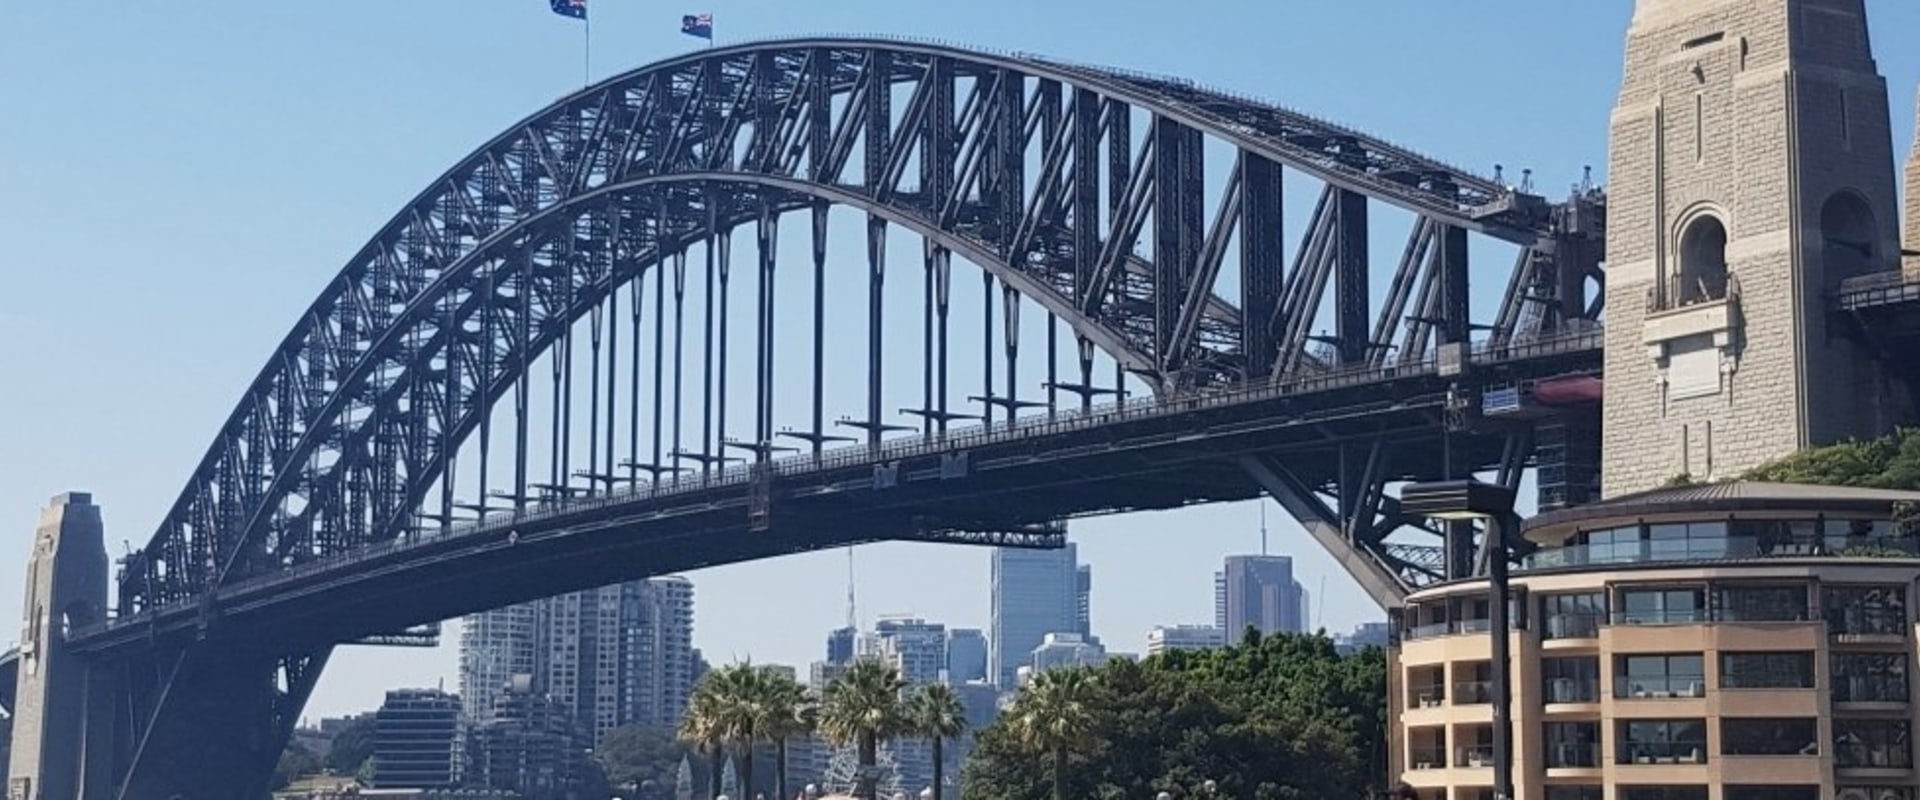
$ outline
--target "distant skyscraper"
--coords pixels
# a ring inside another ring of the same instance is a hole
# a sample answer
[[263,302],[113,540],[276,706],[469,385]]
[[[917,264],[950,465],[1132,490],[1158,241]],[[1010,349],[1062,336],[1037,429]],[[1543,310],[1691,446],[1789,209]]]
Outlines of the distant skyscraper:
[[1223,634],[1229,643],[1239,641],[1249,626],[1265,634],[1298,631],[1301,620],[1301,595],[1293,574],[1291,557],[1286,556],[1228,556],[1216,585],[1216,596],[1224,595]]
[[969,682],[986,680],[987,674],[989,649],[985,633],[977,629],[953,629],[949,631],[947,646],[947,682],[957,685]]
[[462,719],[470,726],[491,718],[515,676],[528,676],[533,691],[550,698],[594,738],[619,725],[640,724],[669,727],[678,723],[692,688],[696,666],[692,644],[693,586],[686,578],[674,576],[602,587],[468,616],[463,630],[461,652]]
[[852,627],[844,627],[830,632],[827,640],[826,663],[833,664],[846,664],[851,662],[855,654],[856,642],[858,631]]
[[1082,637],[1089,638],[1093,636],[1091,626],[1091,595],[1093,579],[1090,565],[1080,564],[1077,567],[1076,581],[1077,587],[1077,631]]
[[1050,550],[1007,548],[995,548],[991,562],[991,628],[989,636],[991,679],[998,687],[1013,688],[1018,667],[1028,662],[1031,655],[1049,633],[1079,633],[1083,623],[1082,583],[1075,544],[1069,543],[1062,548]]
[[1311,597],[1300,581],[1296,579],[1292,583],[1292,592],[1295,599],[1296,621],[1291,630],[1304,633],[1312,631],[1314,627],[1311,614]]
[[1149,631],[1147,638],[1146,655],[1151,656],[1174,650],[1184,650],[1217,648],[1225,645],[1225,637],[1221,628],[1213,626],[1180,625],[1171,627],[1157,626]]
[[883,617],[875,624],[874,653],[891,664],[910,685],[938,682],[947,665],[947,631],[944,625],[917,618],[901,617]]

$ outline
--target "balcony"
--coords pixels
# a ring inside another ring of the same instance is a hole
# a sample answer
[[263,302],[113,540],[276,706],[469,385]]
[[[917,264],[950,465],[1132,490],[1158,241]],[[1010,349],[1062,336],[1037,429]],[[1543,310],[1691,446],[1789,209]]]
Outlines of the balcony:
[[1489,745],[1462,746],[1457,750],[1455,764],[1460,767],[1477,768],[1490,767],[1494,765],[1493,747]]
[[1825,557],[1860,558],[1920,557],[1920,542],[1911,537],[1804,536],[1770,538],[1764,541],[1757,537],[1727,535],[1722,537],[1688,539],[1685,547],[1659,548],[1649,541],[1577,545],[1541,550],[1523,559],[1520,571],[1532,571],[1629,564],[1682,563],[1714,560]]
[[1616,682],[1615,697],[1625,699],[1660,699],[1701,698],[1705,696],[1705,679],[1703,675],[1687,676],[1653,676],[1620,678]]
[[1548,744],[1545,749],[1546,765],[1550,769],[1591,769],[1600,767],[1600,745],[1596,743],[1564,743],[1562,744]]
[[1475,705],[1490,704],[1492,700],[1491,682],[1487,681],[1474,680],[1456,682],[1453,687],[1453,705]]
[[1709,613],[1703,608],[1675,608],[1671,609],[1648,609],[1616,612],[1612,616],[1613,625],[1678,625],[1703,623],[1709,621]]
[[1432,684],[1410,687],[1411,703],[1412,708],[1423,709],[1438,708],[1444,705],[1446,698],[1446,690],[1444,684]]
[[1446,769],[1449,765],[1445,746],[1417,746],[1410,749],[1410,760],[1411,768],[1415,770],[1427,770]]
[[1705,742],[1638,742],[1628,741],[1622,743],[1620,762],[1628,764],[1703,764],[1707,761]]
[[1599,680],[1590,678],[1555,678],[1547,681],[1544,686],[1543,701],[1548,704],[1572,704],[1597,702],[1599,698]]
[[1577,639],[1597,639],[1604,615],[1597,613],[1562,613],[1545,616],[1542,632],[1542,638],[1548,640]]

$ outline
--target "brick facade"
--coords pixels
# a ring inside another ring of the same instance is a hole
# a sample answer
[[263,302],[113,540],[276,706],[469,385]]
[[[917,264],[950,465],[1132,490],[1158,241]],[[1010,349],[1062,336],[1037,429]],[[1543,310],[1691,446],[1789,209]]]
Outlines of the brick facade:
[[[1885,425],[1884,381],[1870,358],[1826,332],[1825,293],[1847,275],[1896,267],[1897,235],[1891,130],[1886,89],[1870,55],[1862,0],[1639,0],[1627,39],[1626,62],[1610,145],[1605,421],[1603,437],[1603,494],[1611,496],[1655,487],[1682,473],[1702,480],[1728,477],[1810,444],[1879,432]],[[1708,216],[1725,228],[1726,287],[1692,299],[1678,280],[1684,265],[1716,261],[1682,258],[1683,235]]]

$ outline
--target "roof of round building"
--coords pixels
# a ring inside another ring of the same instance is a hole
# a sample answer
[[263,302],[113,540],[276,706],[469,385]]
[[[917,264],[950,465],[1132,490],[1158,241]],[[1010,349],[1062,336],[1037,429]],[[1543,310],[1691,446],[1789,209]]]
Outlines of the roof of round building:
[[1842,486],[1744,481],[1679,485],[1624,495],[1599,502],[1535,515],[1522,525],[1526,538],[1555,543],[1578,529],[1590,529],[1611,520],[1626,521],[1647,516],[1752,511],[1821,513],[1890,514],[1894,502],[1920,503],[1920,491],[1898,490]]

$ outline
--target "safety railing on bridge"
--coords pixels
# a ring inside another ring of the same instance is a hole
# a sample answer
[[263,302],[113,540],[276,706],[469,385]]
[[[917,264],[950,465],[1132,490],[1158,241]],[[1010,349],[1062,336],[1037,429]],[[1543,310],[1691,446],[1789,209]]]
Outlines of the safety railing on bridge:
[[[1262,382],[1221,389],[1138,400],[1112,400],[1084,410],[1055,409],[1014,418],[1003,424],[969,426],[958,431],[899,437],[874,444],[845,445],[816,454],[797,454],[771,460],[776,474],[806,474],[967,449],[988,444],[1089,429],[1123,421],[1166,416],[1438,373],[1438,359],[1430,358],[1380,367],[1364,365],[1331,369],[1274,383]],[[743,464],[704,474],[695,473],[660,481],[636,480],[632,485],[591,495],[538,502],[519,513],[503,512],[441,526],[420,528],[391,540],[359,546],[351,551],[316,558],[226,584],[222,591],[244,591],[434,543],[635,501],[668,498],[750,482],[753,465]],[[1602,330],[1595,328],[1573,333],[1498,344],[1477,343],[1470,358],[1472,364],[1491,365],[1601,348]],[[109,622],[109,626],[129,624],[153,611]]]

